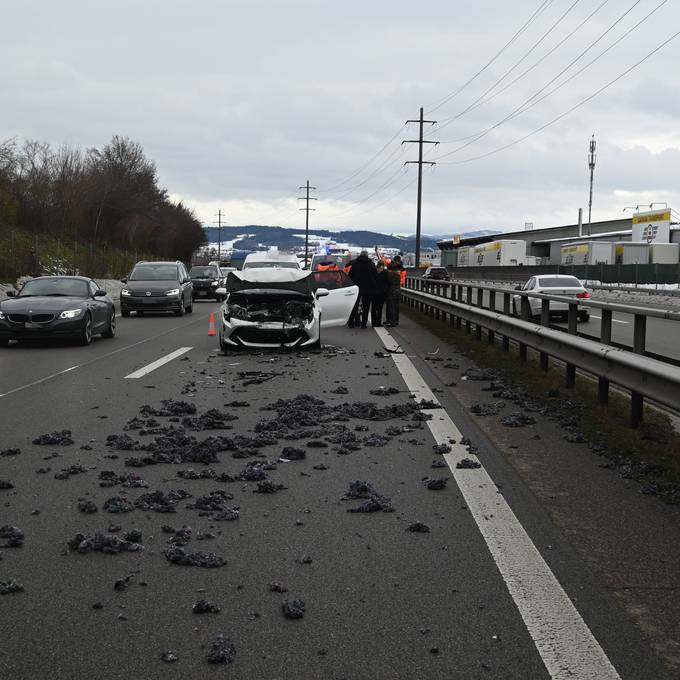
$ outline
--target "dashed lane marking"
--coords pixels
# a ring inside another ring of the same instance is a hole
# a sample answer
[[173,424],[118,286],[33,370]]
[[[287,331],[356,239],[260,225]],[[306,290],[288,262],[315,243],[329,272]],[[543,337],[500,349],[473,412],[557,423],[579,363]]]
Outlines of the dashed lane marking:
[[125,379],[138,379],[148,374],[194,348],[191,347],[182,347],[170,353],[126,376]]
[[[444,409],[424,410],[433,417],[427,424],[437,444],[448,444],[453,450],[444,457],[509,591],[550,676],[554,680],[620,680],[620,676],[567,595],[491,478],[484,469],[457,469],[457,464],[461,459],[469,456],[466,447],[460,444],[461,433]],[[376,327],[376,332],[392,357],[408,388],[418,400],[438,401],[416,368],[385,329]]]

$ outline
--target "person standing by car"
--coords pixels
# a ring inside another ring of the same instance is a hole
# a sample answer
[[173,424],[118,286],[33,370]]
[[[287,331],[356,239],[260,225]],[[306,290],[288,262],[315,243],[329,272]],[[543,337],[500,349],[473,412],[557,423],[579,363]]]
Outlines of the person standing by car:
[[356,302],[348,323],[349,327],[355,327],[359,325],[358,312],[359,301],[362,306],[362,311],[360,323],[362,328],[366,328],[371,304],[371,300],[375,289],[376,269],[375,265],[369,257],[367,250],[362,250],[359,256],[353,261],[348,275],[359,288],[359,295]]
[[392,262],[388,268],[388,281],[389,285],[386,303],[386,321],[385,326],[398,326],[399,320],[399,308],[401,293],[401,272],[399,263]]
[[371,315],[373,327],[382,327],[382,314],[389,290],[389,274],[384,262],[379,262],[376,267],[376,278],[375,287],[371,303]]

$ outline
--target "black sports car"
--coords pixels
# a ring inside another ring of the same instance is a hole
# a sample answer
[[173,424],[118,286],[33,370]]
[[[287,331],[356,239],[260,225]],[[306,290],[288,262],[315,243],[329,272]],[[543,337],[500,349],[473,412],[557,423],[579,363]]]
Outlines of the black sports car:
[[86,277],[70,276],[47,276],[33,279],[27,282],[19,292],[11,291],[7,293],[9,299],[0,302],[0,346],[7,346],[10,340],[22,340],[70,337],[79,340],[82,345],[89,345],[93,335],[100,334],[104,337],[110,338],[114,336],[116,319],[114,304],[105,291],[100,289],[96,282]]

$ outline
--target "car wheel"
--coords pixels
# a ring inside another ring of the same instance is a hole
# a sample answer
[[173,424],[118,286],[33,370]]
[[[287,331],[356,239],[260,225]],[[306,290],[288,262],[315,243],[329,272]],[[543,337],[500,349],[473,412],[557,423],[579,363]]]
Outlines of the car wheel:
[[116,318],[115,309],[111,311],[108,327],[102,334],[102,337],[107,338],[112,338],[115,336],[116,326]]
[[125,309],[121,309],[121,316],[124,317],[130,317],[130,310]]
[[92,340],[92,320],[89,311],[86,316],[84,324],[80,334],[80,345],[86,346],[90,344]]
[[591,315],[587,312],[579,312],[578,317],[578,321],[583,322],[588,322]]
[[219,337],[219,344],[221,351],[226,352],[229,348],[229,347],[224,341],[223,336],[220,332]]
[[192,304],[186,307],[186,313],[188,313],[188,314],[193,312],[193,297],[192,299]]
[[183,297],[181,297],[179,303],[179,308],[175,311],[175,315],[180,317],[184,315],[185,313],[185,305]]

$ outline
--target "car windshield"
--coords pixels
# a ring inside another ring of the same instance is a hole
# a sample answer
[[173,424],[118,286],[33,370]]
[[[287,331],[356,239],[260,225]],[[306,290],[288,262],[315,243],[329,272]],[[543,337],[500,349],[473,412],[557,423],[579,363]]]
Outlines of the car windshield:
[[538,287],[542,288],[563,287],[583,287],[579,280],[574,277],[568,276],[563,277],[547,278],[538,280]]
[[210,266],[197,266],[190,269],[189,276],[192,278],[218,278],[219,276],[218,272],[216,267]]
[[272,261],[253,261],[255,262],[245,263],[242,269],[267,268],[287,268],[298,269],[299,267],[298,263],[294,262],[286,261],[282,262]]
[[177,265],[139,265],[134,268],[129,278],[130,281],[176,281],[178,277]]
[[354,283],[347,274],[340,270],[336,271],[330,270],[328,271],[321,271],[313,272],[313,286],[314,290],[321,288],[326,288],[330,290],[334,290],[347,287],[354,286]]
[[80,297],[84,298],[89,297],[89,287],[87,282],[82,280],[70,278],[39,278],[27,282],[20,292],[19,297],[37,296],[61,296]]

